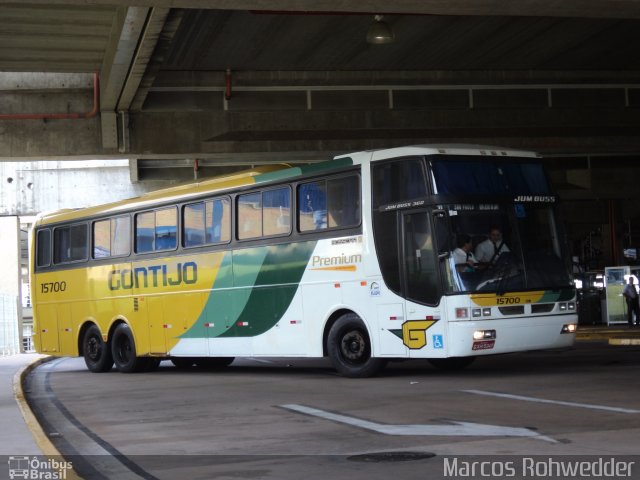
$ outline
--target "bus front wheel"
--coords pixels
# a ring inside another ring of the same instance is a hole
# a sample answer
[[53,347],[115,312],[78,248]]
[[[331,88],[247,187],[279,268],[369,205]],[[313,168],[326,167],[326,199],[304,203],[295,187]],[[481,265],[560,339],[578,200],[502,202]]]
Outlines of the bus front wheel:
[[382,370],[387,363],[386,359],[372,357],[371,342],[366,327],[360,318],[354,314],[344,314],[332,326],[329,332],[327,348],[330,359],[338,373],[346,377],[355,378],[361,378],[374,376]]
[[109,345],[104,342],[100,330],[96,325],[91,325],[86,331],[83,337],[82,346],[82,350],[85,362],[87,367],[91,372],[98,373],[110,371],[114,363]]
[[122,323],[116,327],[113,333],[111,342],[113,359],[116,367],[121,373],[132,373],[144,371],[148,365],[147,358],[136,356],[136,350],[133,335],[129,327],[126,323]]

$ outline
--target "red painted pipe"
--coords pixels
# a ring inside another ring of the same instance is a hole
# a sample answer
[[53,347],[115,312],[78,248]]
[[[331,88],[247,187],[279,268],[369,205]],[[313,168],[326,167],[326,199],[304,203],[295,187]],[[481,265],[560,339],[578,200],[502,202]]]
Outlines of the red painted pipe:
[[91,118],[97,115],[99,111],[99,77],[97,73],[93,73],[93,80],[94,84],[93,93],[93,107],[90,111],[81,113],[45,113],[23,114],[0,114],[0,120],[31,120],[54,119],[72,119]]
[[225,98],[227,101],[231,99],[232,95],[232,81],[231,70],[227,68],[225,75],[226,88],[225,93]]

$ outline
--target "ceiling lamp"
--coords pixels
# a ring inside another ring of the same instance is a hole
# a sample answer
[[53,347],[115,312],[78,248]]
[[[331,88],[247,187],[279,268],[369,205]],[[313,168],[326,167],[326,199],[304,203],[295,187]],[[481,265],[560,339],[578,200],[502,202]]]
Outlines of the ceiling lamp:
[[384,19],[383,15],[375,15],[373,23],[368,30],[366,38],[367,42],[371,44],[388,44],[393,42],[395,37],[392,29]]

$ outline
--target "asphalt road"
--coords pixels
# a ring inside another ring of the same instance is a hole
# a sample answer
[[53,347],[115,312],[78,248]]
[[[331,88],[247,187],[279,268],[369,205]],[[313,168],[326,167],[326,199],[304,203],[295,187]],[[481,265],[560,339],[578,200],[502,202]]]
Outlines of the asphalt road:
[[[539,455],[543,458],[568,455],[612,456],[637,455],[640,436],[640,346],[616,347],[589,341],[564,352],[533,352],[481,358],[462,372],[441,372],[422,361],[394,363],[375,379],[348,379],[337,376],[325,361],[293,359],[240,359],[221,371],[179,370],[165,361],[156,372],[139,374],[89,373],[80,358],[56,359],[33,370],[25,386],[31,404],[50,438],[84,478],[354,479],[420,479],[450,477],[443,471],[445,459],[471,455],[498,461]],[[640,478],[640,457],[635,457],[637,468],[629,478]],[[510,478],[531,478],[525,471]]]

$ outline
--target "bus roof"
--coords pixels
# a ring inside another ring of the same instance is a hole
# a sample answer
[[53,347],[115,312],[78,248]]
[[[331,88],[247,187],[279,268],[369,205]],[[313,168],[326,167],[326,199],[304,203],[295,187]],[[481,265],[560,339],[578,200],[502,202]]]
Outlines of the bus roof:
[[[344,157],[350,157],[355,160],[362,156],[370,157],[372,161],[397,157],[419,155],[462,155],[475,156],[541,158],[540,155],[534,152],[486,145],[454,144],[425,144],[421,145],[406,146],[379,150],[371,150],[348,154]],[[341,155],[335,158],[338,159],[343,157]]]
[[207,194],[226,191],[234,188],[265,183],[299,176],[353,165],[352,161],[347,156],[339,159],[296,167],[285,164],[266,165],[234,173],[187,182],[166,188],[149,192],[137,197],[91,207],[76,209],[63,209],[38,215],[36,222],[37,225],[77,220],[98,216],[116,215],[134,209],[152,208],[161,202],[181,201]]
[[186,200],[210,193],[220,192],[239,187],[294,178],[301,175],[341,168],[361,163],[367,160],[381,160],[389,158],[418,155],[436,155],[440,154],[500,157],[526,157],[537,158],[538,154],[531,152],[479,145],[447,144],[427,144],[378,150],[371,150],[337,156],[332,160],[295,167],[284,164],[266,165],[234,173],[187,182],[170,187],[153,191],[137,197],[97,206],[77,209],[64,209],[39,215],[35,224],[48,224],[100,216],[107,216],[126,212],[133,209],[153,208],[161,201],[169,203],[178,200]]

